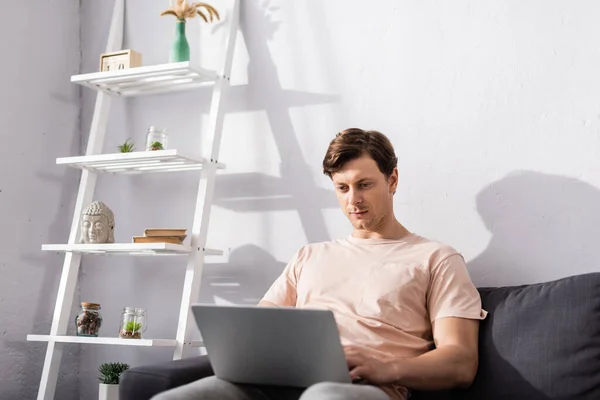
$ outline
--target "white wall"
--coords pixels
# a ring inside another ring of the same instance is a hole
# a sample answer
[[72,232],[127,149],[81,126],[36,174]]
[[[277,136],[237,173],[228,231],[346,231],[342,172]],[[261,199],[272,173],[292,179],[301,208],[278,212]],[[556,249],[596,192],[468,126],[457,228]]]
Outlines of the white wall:
[[[384,1],[372,2],[321,0],[271,1],[243,0],[240,31],[226,113],[221,160],[229,166],[217,185],[217,203],[211,218],[209,244],[232,249],[228,257],[208,262],[200,296],[202,301],[256,302],[299,245],[349,234],[351,228],[338,209],[329,180],[321,173],[320,164],[327,145],[335,133],[350,126],[381,130],[394,141],[400,161],[400,186],[395,203],[399,219],[417,233],[452,244],[465,254],[474,281],[480,286],[532,283],[600,269],[593,254],[600,231],[600,58],[598,48],[600,8],[596,1]],[[116,258],[85,260],[80,299],[102,302],[107,329],[116,330],[121,307],[130,305],[149,308],[149,337],[173,337],[184,267],[184,261]],[[196,174],[101,178],[97,193],[116,213],[117,239],[127,241],[148,226],[191,226]],[[172,132],[171,143],[178,148],[200,149],[195,132],[206,124],[210,91],[117,101],[109,128],[106,152],[129,136],[142,145],[148,125],[167,126]],[[167,61],[174,20],[157,16],[169,3],[165,0],[127,0],[127,46],[143,53],[144,65]],[[96,390],[94,372],[100,361],[125,360],[136,364],[169,359],[171,351],[156,349],[113,349],[86,347],[81,349],[82,396],[87,399]],[[83,71],[95,71],[106,41],[112,1],[83,3]],[[187,25],[194,53],[203,65],[211,65],[211,28],[194,20]],[[83,105],[83,132],[88,128],[94,97],[86,90]],[[202,31],[203,51],[198,51],[198,31]]]
[[[70,75],[78,73],[80,57],[79,22],[79,2],[75,0],[50,1],[3,1],[0,7],[0,51],[2,58],[0,68],[0,141],[0,247],[0,399],[32,399],[36,397],[46,346],[41,343],[25,341],[28,333],[49,334],[62,263],[62,256],[41,252],[41,243],[59,243],[67,237],[78,173],[55,167],[55,159],[66,154],[74,154],[79,151],[81,138],[79,128],[79,89],[70,83]],[[65,400],[78,398],[78,376],[79,360],[78,347],[66,347],[57,397]]]

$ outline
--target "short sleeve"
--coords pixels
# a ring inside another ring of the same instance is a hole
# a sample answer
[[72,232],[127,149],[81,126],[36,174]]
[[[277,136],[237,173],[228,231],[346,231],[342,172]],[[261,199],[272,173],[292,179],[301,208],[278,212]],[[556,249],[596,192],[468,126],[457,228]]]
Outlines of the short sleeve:
[[427,304],[431,323],[436,319],[446,317],[457,317],[482,320],[486,317],[487,311],[483,310],[479,293],[471,280],[463,258],[460,254],[455,254],[448,257],[443,260],[431,270],[431,274],[427,296]]
[[264,302],[279,306],[295,306],[297,299],[297,285],[301,267],[301,255],[303,250],[301,248],[292,258],[286,266],[281,274],[272,284],[260,302]]

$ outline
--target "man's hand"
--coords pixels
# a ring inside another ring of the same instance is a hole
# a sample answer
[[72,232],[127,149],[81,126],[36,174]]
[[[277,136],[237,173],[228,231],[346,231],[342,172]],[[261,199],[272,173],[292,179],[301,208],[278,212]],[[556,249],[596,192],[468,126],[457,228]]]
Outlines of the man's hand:
[[473,380],[477,370],[478,362],[478,334],[479,322],[476,320],[449,317],[436,320],[433,325],[433,331],[436,345],[435,349],[413,358],[403,358],[388,356],[379,356],[375,358],[364,353],[359,346],[344,346],[347,361],[352,379],[362,378],[372,384],[387,384],[394,383],[417,390],[436,390],[469,386]]
[[388,384],[392,383],[397,379],[397,375],[393,361],[397,359],[391,357],[387,358],[376,358],[364,354],[359,347],[352,346],[345,346],[344,350],[347,362],[350,372],[351,379],[353,380],[361,378],[370,383],[375,384]]

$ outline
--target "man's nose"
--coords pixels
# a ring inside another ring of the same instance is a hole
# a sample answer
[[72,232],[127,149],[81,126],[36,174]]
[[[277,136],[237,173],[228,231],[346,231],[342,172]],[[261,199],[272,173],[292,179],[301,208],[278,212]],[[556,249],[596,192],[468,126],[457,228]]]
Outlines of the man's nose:
[[348,193],[348,201],[351,205],[358,204],[362,202],[362,199],[359,192],[353,189],[349,189]]

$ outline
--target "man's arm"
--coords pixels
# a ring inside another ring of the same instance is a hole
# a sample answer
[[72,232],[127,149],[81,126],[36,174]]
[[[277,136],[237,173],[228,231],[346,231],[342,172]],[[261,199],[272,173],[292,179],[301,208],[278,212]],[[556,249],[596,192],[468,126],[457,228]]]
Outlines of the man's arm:
[[263,300],[262,300],[256,305],[260,306],[269,307],[279,307],[279,305],[272,302],[267,301]]
[[478,366],[478,342],[479,320],[466,319],[453,317],[436,319],[433,323],[433,332],[436,349],[414,358],[391,358],[384,360],[377,360],[362,356],[359,350],[350,347],[346,349],[347,362],[351,368],[351,376],[354,380],[359,377],[376,384],[385,384],[396,383],[409,388],[419,390],[436,390],[469,386],[475,377]]
[[301,262],[304,251],[304,247],[297,251],[277,279],[272,284],[261,300],[259,301],[258,306],[271,307],[296,306],[297,298],[297,287],[299,274],[302,267]]
[[416,358],[396,360],[392,365],[396,373],[396,381],[404,386],[419,390],[435,390],[456,387],[468,387],[474,379],[478,368],[478,342],[479,320],[474,320],[451,317],[434,320],[433,327],[435,349]]

